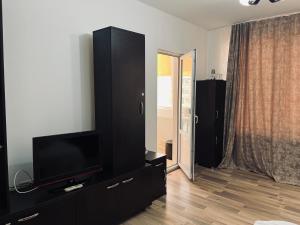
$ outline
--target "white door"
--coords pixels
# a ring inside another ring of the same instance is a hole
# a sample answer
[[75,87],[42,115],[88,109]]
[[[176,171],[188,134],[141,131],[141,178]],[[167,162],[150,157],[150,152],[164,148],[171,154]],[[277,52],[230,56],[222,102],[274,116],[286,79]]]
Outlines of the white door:
[[195,131],[195,83],[196,59],[196,50],[194,50],[180,57],[179,89],[179,122],[178,147],[179,147],[178,151],[179,155],[178,159],[178,163],[180,167],[190,180],[194,180],[194,160],[195,154],[194,145],[195,139],[194,135]]

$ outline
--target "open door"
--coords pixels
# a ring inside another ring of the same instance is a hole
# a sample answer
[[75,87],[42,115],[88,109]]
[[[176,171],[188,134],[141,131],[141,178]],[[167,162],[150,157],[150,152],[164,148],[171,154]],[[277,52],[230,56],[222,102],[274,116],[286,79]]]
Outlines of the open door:
[[196,60],[196,50],[194,50],[180,57],[179,89],[179,123],[178,146],[178,162],[179,166],[190,180],[194,181],[194,174],[195,140],[194,133],[195,135],[195,82]]

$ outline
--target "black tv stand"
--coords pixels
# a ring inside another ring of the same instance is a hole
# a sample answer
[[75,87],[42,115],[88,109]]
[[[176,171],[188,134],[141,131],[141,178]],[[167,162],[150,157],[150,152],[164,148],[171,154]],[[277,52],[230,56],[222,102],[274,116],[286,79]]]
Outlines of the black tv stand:
[[[29,194],[18,194],[15,192],[10,192],[9,196],[10,202],[10,207],[7,212],[0,213],[0,225],[12,224],[41,225],[51,225],[55,224],[64,225],[105,225],[118,224],[128,219],[132,216],[142,211],[146,208],[151,205],[152,201],[164,193],[159,193],[153,186],[153,181],[159,178],[165,181],[165,166],[160,168],[155,164],[145,164],[145,166],[133,171],[115,177],[105,173],[98,174],[85,183],[84,188],[67,193],[63,191],[56,192],[51,191],[51,187],[39,189]],[[164,183],[162,189],[166,188]],[[20,220],[25,222],[19,223]]]

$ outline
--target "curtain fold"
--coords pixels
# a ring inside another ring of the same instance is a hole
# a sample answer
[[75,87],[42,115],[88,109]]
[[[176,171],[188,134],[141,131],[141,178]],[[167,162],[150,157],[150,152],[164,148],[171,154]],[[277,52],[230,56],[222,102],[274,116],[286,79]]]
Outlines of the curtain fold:
[[247,52],[249,37],[249,24],[245,23],[246,24],[239,24],[232,26],[229,54],[228,60],[227,79],[226,93],[224,125],[224,158],[220,166],[221,168],[234,167],[233,161],[233,157],[235,145],[236,127],[235,125],[236,121],[237,109],[237,105],[239,93],[240,76],[246,73],[247,63]]
[[[220,167],[228,167],[234,165],[241,169],[245,169],[268,175],[278,182],[300,185],[300,13],[286,17],[281,17],[233,26],[228,67],[228,78],[230,82],[226,99],[225,142],[224,159]],[[245,36],[237,39],[233,36]],[[241,33],[241,28],[248,31]]]

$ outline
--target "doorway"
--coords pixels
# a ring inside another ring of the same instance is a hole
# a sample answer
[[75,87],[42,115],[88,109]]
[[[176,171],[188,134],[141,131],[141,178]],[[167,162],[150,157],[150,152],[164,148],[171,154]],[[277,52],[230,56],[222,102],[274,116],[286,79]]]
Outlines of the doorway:
[[179,167],[186,175],[190,180],[194,180],[195,144],[195,89],[196,53],[196,49],[186,54],[182,55],[171,54],[164,52],[158,52],[157,57],[157,152],[167,155],[167,168],[170,171]]
[[178,132],[178,92],[179,70],[179,55],[169,53],[160,51],[157,55],[157,152],[167,155],[167,168],[169,169],[177,166],[178,162],[178,150],[177,146]]

